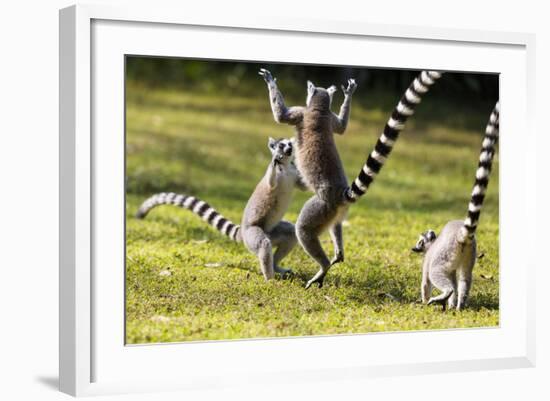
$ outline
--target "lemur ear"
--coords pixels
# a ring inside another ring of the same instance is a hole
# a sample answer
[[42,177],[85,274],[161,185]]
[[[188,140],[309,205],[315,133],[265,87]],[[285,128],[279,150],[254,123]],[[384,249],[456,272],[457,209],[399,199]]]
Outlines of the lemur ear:
[[270,137],[269,136],[268,142],[268,146],[270,149],[274,149],[276,145],[276,141],[277,142],[274,138]]

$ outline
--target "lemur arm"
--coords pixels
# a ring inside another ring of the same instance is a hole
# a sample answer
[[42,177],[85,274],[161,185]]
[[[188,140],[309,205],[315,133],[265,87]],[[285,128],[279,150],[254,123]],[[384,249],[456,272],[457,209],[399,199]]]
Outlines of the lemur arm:
[[276,83],[276,80],[267,69],[260,69],[259,75],[263,76],[264,80],[267,84],[269,93],[270,102],[275,121],[279,123],[285,123],[295,125],[302,121],[304,107],[296,106],[287,108],[284,102],[284,99]]
[[357,86],[354,79],[349,79],[347,89],[343,85],[342,88],[345,97],[340,109],[339,116],[332,112],[332,124],[333,132],[339,134],[343,134],[347,127],[351,110],[351,104],[352,96]]
[[267,176],[270,189],[274,189],[277,185],[277,167],[279,162],[275,154],[268,168]]

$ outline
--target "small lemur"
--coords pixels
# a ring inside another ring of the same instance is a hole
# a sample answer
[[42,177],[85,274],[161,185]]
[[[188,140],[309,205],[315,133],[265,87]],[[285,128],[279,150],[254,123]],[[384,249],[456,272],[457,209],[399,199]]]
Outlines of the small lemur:
[[[442,74],[434,71],[423,71],[408,88],[390,117],[383,132],[356,179],[349,185],[333,137],[333,133],[343,134],[346,130],[350,114],[352,96],[357,86],[353,79],[348,79],[347,87],[341,86],[345,97],[338,116],[330,110],[333,95],[337,90],[334,85],[327,89],[317,87],[308,80],[306,106],[286,107],[281,93],[278,88],[276,80],[268,70],[262,68],[259,73],[267,83],[272,111],[276,122],[290,124],[296,126],[297,166],[307,187],[316,194],[303,205],[296,224],[296,233],[301,246],[320,266],[320,270],[306,283],[306,289],[316,282],[322,288],[324,278],[331,266],[344,260],[342,222],[346,215],[350,204],[366,193],[367,189],[384,164],[408,117],[414,113],[414,109],[422,97]],[[328,228],[334,247],[334,258],[329,260],[320,243],[319,236]]]
[[[422,301],[429,304],[436,303],[447,304],[449,308],[463,309],[466,304],[472,283],[472,272],[476,258],[476,241],[475,234],[479,219],[481,209],[486,193],[494,155],[499,133],[499,104],[498,101],[487,124],[482,146],[474,186],[468,208],[468,216],[464,221],[458,220],[451,221],[445,225],[438,237],[432,229],[422,233],[412,251],[425,254],[423,265],[421,289]],[[432,284],[442,292],[439,296],[431,297]]]
[[[207,203],[192,196],[172,193],[162,193],[154,195],[146,200],[138,210],[136,217],[143,218],[156,206],[166,204],[187,208],[225,235],[237,242],[243,242],[248,249],[258,256],[262,273],[266,280],[273,278],[275,272],[284,275],[291,273],[291,269],[285,269],[279,266],[280,261],[293,249],[296,244],[295,228],[293,224],[282,219],[291,201],[294,187],[304,188],[297,170],[294,164],[294,139],[285,139],[277,140],[269,138],[268,146],[272,154],[272,159],[263,178],[257,185],[244,210],[241,225],[236,225],[224,217]],[[273,254],[273,247],[278,247]]]

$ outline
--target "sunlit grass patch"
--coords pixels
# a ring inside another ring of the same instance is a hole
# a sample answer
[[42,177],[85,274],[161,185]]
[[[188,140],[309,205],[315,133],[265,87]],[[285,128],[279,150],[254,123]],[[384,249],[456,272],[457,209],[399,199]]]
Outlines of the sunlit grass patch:
[[[421,257],[409,252],[419,233],[429,228],[439,231],[447,221],[463,217],[466,212],[482,136],[489,109],[474,114],[454,108],[448,110],[453,122],[445,125],[440,118],[432,119],[429,112],[434,107],[427,98],[419,111],[402,134],[386,166],[365,197],[351,208],[344,232],[346,260],[331,270],[322,289],[304,290],[305,281],[316,272],[317,266],[298,246],[283,262],[284,267],[292,267],[296,274],[291,280],[263,281],[255,256],[247,252],[242,244],[233,243],[188,211],[168,206],[158,207],[143,221],[132,217],[142,201],[153,193],[164,191],[184,192],[205,200],[234,222],[239,222],[245,204],[269,162],[267,137],[290,137],[294,133],[291,127],[274,124],[265,92],[256,97],[220,96],[185,91],[144,89],[130,85],[127,89],[127,246],[126,273],[127,343],[135,343],[374,332],[495,326],[499,321],[498,216],[498,163],[496,159],[478,233],[479,251],[485,256],[476,263],[469,310],[443,313],[439,307],[427,307],[419,303]],[[355,176],[375,142],[390,110],[370,107],[358,101],[353,107],[351,122],[346,135],[335,138],[349,178]],[[294,222],[301,207],[310,194],[298,192],[286,217]],[[322,241],[328,253],[333,250],[327,235]]]

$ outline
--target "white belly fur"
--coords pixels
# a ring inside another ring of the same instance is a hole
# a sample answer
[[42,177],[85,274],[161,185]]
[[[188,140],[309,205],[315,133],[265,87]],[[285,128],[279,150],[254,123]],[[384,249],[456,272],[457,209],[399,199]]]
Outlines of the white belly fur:
[[277,199],[276,206],[269,215],[267,219],[265,229],[270,232],[283,218],[289,206],[291,201],[296,178],[291,175],[287,174],[277,177],[277,186],[275,190]]

